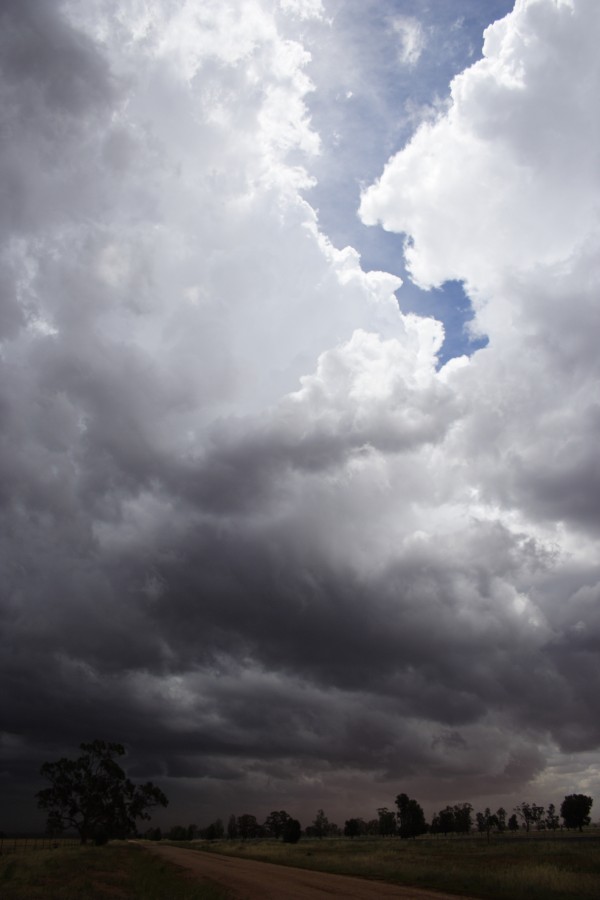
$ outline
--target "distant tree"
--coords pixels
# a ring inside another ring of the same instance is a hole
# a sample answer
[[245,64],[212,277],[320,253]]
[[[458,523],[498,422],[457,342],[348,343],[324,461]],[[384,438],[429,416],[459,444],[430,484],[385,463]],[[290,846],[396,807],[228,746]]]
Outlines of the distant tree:
[[315,836],[321,839],[329,833],[330,827],[329,821],[323,810],[324,809],[319,809],[312,826]]
[[514,812],[508,820],[508,831],[515,832],[519,830],[519,824],[517,816]]
[[389,810],[387,807],[377,808],[378,818],[379,834],[384,836],[395,835],[397,830],[397,826],[396,815],[393,810]]
[[533,821],[535,825],[537,830],[541,830],[544,828],[545,818],[545,807],[532,804]]
[[446,835],[456,830],[456,825],[455,821],[454,808],[447,806],[442,810],[441,810],[432,818],[431,829],[434,833],[442,833]]
[[44,763],[40,773],[50,780],[52,786],[36,793],[37,801],[40,808],[48,811],[48,827],[54,831],[72,827],[78,832],[82,845],[91,839],[100,844],[113,837],[126,837],[135,832],[136,819],[150,820],[149,810],[157,806],[167,806],[167,799],[160,789],[150,782],[136,786],[128,778],[115,760],[126,753],[121,744],[97,740],[91,743],[81,743],[80,748],[84,753],[75,760],[64,758],[52,763]]
[[552,802],[548,807],[546,813],[545,825],[547,829],[553,831],[553,832],[557,830],[559,826],[559,816],[556,811],[555,805]]
[[468,803],[463,803],[452,806],[448,805],[437,813],[432,819],[431,830],[434,833],[442,833],[446,835],[449,833],[469,833],[472,826],[472,806]]
[[532,825],[536,825],[543,820],[544,814],[545,812],[544,807],[531,803],[524,802],[515,807],[515,811],[524,822],[526,831],[529,832]]
[[344,828],[344,835],[351,838],[366,834],[367,829],[366,824],[362,818],[352,818],[347,820],[346,820]]
[[471,831],[472,825],[472,816],[473,808],[470,803],[455,804],[453,808],[455,827],[455,831],[459,833],[467,834]]
[[527,832],[529,832],[531,823],[530,803],[523,802],[518,806],[514,808],[515,813],[522,821],[524,825]]
[[149,840],[156,841],[160,841],[162,838],[162,833],[161,828],[158,827],[154,828],[149,828],[145,833],[145,838]]
[[397,795],[396,802],[398,809],[397,817],[399,825],[398,830],[401,838],[415,838],[419,835],[427,832],[427,826],[423,810],[417,801],[408,797],[405,793]]
[[490,839],[490,834],[493,829],[498,827],[498,819],[496,814],[492,814],[490,808],[486,806],[484,813],[478,812],[476,815],[477,828],[480,833],[486,833],[488,842]]
[[581,794],[572,794],[565,797],[560,808],[560,814],[563,819],[566,828],[576,828],[582,831],[584,825],[590,825],[590,811],[594,801],[591,797]]
[[260,837],[262,829],[254,815],[245,814],[237,818],[237,828],[239,837],[244,840]]
[[286,824],[290,817],[285,810],[271,812],[265,821],[264,825],[264,829],[268,835],[276,839],[276,840],[282,837]]
[[174,841],[185,841],[189,840],[188,833],[188,829],[186,826],[176,825],[171,828],[168,834],[168,839]]
[[495,813],[497,820],[497,826],[500,833],[504,832],[506,829],[506,818],[507,814],[506,810],[501,806]]
[[224,822],[218,817],[214,822],[210,823],[206,828],[201,830],[201,836],[206,840],[210,841],[223,839],[225,832]]
[[233,813],[228,820],[227,831],[227,835],[228,839],[233,840],[237,839],[239,836],[237,821],[236,817]]
[[380,824],[378,819],[371,819],[366,822],[366,833],[370,835],[376,835],[380,834],[379,825]]
[[301,825],[299,820],[289,817],[287,818],[282,835],[282,839],[283,843],[288,843],[295,844],[300,840],[301,834]]
[[349,837],[352,839],[359,835],[358,819],[352,818],[345,821],[344,830],[344,836]]

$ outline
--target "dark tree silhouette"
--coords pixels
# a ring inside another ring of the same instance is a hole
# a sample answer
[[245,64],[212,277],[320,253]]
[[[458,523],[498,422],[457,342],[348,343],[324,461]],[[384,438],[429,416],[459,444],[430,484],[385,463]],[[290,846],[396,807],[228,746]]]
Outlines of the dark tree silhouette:
[[351,818],[346,820],[344,828],[344,835],[351,838],[364,834],[366,834],[367,829],[366,824],[362,818]]
[[409,798],[404,792],[396,797],[396,804],[398,808],[397,816],[399,824],[398,832],[401,838],[415,838],[419,835],[427,832],[427,827],[423,810],[416,800]]
[[150,782],[137,786],[130,781],[114,758],[123,756],[126,752],[121,744],[97,740],[91,743],[82,743],[80,747],[84,754],[75,760],[64,758],[52,763],[45,763],[41,769],[41,774],[50,780],[52,786],[38,792],[36,796],[40,808],[48,811],[48,830],[55,834],[71,827],[76,829],[83,845],[91,838],[100,844],[111,838],[124,838],[135,832],[135,824],[137,819],[150,820],[149,810],[157,806],[166,806],[168,802],[161,790]]
[[454,809],[450,806],[447,806],[432,818],[431,830],[435,833],[442,833],[445,835],[456,831],[456,825]]
[[286,811],[282,810],[278,811],[272,811],[265,821],[264,828],[268,835],[278,839],[283,835],[286,824],[290,817]]
[[467,803],[457,804],[453,807],[455,826],[455,831],[461,833],[468,833],[471,831],[472,823],[472,816],[473,808],[470,803],[466,802]]
[[170,830],[168,834],[168,839],[174,841],[178,841],[178,842],[191,840],[187,826],[175,825]]
[[559,816],[556,812],[555,806],[552,802],[548,807],[546,814],[545,824],[547,829],[552,831],[556,831],[559,826]]
[[506,814],[507,816],[506,810],[501,806],[496,812],[496,816],[498,824],[498,831],[502,833],[506,830]]
[[244,814],[237,818],[237,824],[238,836],[243,840],[256,838],[261,836],[262,828],[259,824],[255,816],[250,814]]
[[389,810],[387,807],[377,808],[378,818],[378,833],[384,836],[395,835],[397,830],[396,815],[393,810]]
[[446,834],[455,832],[464,833],[469,833],[472,825],[472,807],[470,803],[464,803],[451,806],[447,806],[433,817],[431,828],[432,832]]
[[205,839],[210,841],[223,839],[225,832],[225,827],[222,819],[218,818],[212,822],[205,828],[201,830],[201,836]]
[[235,814],[231,814],[228,821],[227,830],[227,835],[228,839],[232,840],[237,839],[239,835],[237,821]]
[[299,841],[301,834],[301,827],[300,822],[296,819],[288,818],[283,829],[282,839],[284,843],[296,843]]
[[590,819],[589,814],[594,801],[591,797],[581,794],[572,794],[565,797],[560,808],[560,813],[566,828],[578,828],[581,832],[584,825],[590,825]]
[[318,811],[312,827],[315,836],[321,839],[329,833],[330,825],[329,821],[322,808],[318,810]]
[[478,812],[476,815],[476,819],[478,831],[487,835],[488,844],[490,840],[490,834],[493,828],[498,828],[498,818],[496,814],[492,814],[490,808],[486,806],[484,813]]
[[526,832],[529,832],[532,825],[538,825],[543,820],[545,811],[543,807],[532,803],[522,802],[519,806],[515,807],[515,811],[523,821],[525,825]]

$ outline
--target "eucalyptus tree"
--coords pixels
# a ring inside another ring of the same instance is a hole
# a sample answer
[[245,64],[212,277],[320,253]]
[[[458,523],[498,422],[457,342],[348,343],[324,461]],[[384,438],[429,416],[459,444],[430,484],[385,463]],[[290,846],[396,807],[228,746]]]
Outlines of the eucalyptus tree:
[[41,774],[51,782],[51,786],[39,791],[36,796],[39,807],[48,813],[47,825],[49,832],[57,834],[71,827],[78,832],[82,845],[91,839],[101,844],[111,838],[124,838],[135,832],[136,820],[150,820],[150,809],[159,806],[167,807],[168,801],[162,791],[151,782],[135,786],[115,759],[126,754],[122,744],[97,741],[81,744],[82,755],[75,759],[62,758],[55,762],[45,762],[41,768]]

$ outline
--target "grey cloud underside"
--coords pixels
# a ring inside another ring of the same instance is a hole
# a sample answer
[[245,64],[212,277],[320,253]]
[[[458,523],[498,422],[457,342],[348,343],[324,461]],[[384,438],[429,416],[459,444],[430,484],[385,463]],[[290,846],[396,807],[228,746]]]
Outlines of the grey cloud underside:
[[[514,727],[547,729],[569,749],[587,749],[598,740],[593,684],[598,674],[595,642],[577,631],[543,639],[507,606],[497,579],[503,572],[490,574],[490,555],[517,553],[508,536],[480,526],[470,538],[470,564],[426,547],[421,561],[414,554],[374,580],[360,579],[303,552],[301,562],[293,556],[298,534],[248,534],[191,527],[184,538],[153,548],[152,584],[158,585],[155,598],[148,582],[148,565],[138,558],[88,561],[61,583],[44,567],[44,593],[29,601],[27,621],[20,614],[5,622],[16,648],[27,638],[26,660],[17,649],[5,651],[4,709],[19,701],[10,718],[18,733],[33,718],[40,733],[60,727],[72,734],[86,718],[98,728],[113,722],[130,732],[139,702],[135,733],[149,741],[157,719],[191,750],[197,743],[204,753],[317,758],[367,764],[371,747],[378,746],[377,765],[401,766],[404,719],[418,718],[455,728],[479,722],[490,708],[503,712]],[[128,697],[127,674],[137,670],[157,676],[182,675],[192,698],[183,723],[170,724],[170,695],[145,701],[145,689]],[[274,676],[274,683],[246,683],[228,674],[236,659],[245,659]],[[356,740],[345,737],[347,729],[370,735],[364,757]],[[335,740],[332,711],[336,710],[343,736]],[[261,752],[265,732],[277,734]],[[302,739],[303,729],[316,729],[308,742]],[[313,690],[325,691],[315,709]],[[48,597],[60,598],[49,614]],[[143,724],[150,707],[153,725]],[[37,671],[45,674],[41,691]],[[476,594],[465,605],[466,591]],[[52,700],[60,696],[60,713]]]
[[[495,339],[468,364],[438,374],[439,325],[399,314],[391,276],[361,272],[356,254],[329,246],[301,194],[310,182],[290,157],[308,167],[315,146],[303,104],[307,66],[294,43],[298,21],[263,2],[253,19],[227,4],[239,33],[210,9],[201,25],[187,19],[173,37],[174,11],[158,5],[154,26],[133,25],[136,4],[125,5],[125,19],[105,18],[103,4],[13,2],[0,11],[0,179],[6,190],[0,209],[0,530],[1,780],[26,808],[39,763],[96,736],[126,741],[134,751],[132,775],[166,779],[182,805],[185,779],[202,779],[197,795],[264,797],[265,784],[298,803],[355,783],[366,803],[372,787],[411,778],[428,797],[511,792],[544,770],[550,745],[575,754],[599,745],[600,571],[595,554],[600,492],[597,475],[597,268],[593,238],[541,279],[538,271],[503,274],[499,301],[488,284],[478,311]],[[576,302],[580,321],[569,315],[565,296]]]

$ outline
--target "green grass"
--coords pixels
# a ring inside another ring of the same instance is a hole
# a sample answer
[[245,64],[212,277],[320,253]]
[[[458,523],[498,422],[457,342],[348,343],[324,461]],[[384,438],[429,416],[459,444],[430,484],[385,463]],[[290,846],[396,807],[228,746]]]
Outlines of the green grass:
[[600,836],[531,836],[493,836],[490,843],[481,837],[420,839],[416,841],[401,841],[397,839],[361,840],[302,840],[296,845],[286,845],[272,841],[199,843],[184,845],[200,850],[341,874],[352,875],[404,885],[425,887],[492,900],[597,900],[600,896]]
[[132,844],[111,844],[104,847],[76,847],[3,855],[0,859],[0,899],[5,900],[227,900],[228,893],[217,885],[210,883],[199,883],[176,866],[155,856]]

